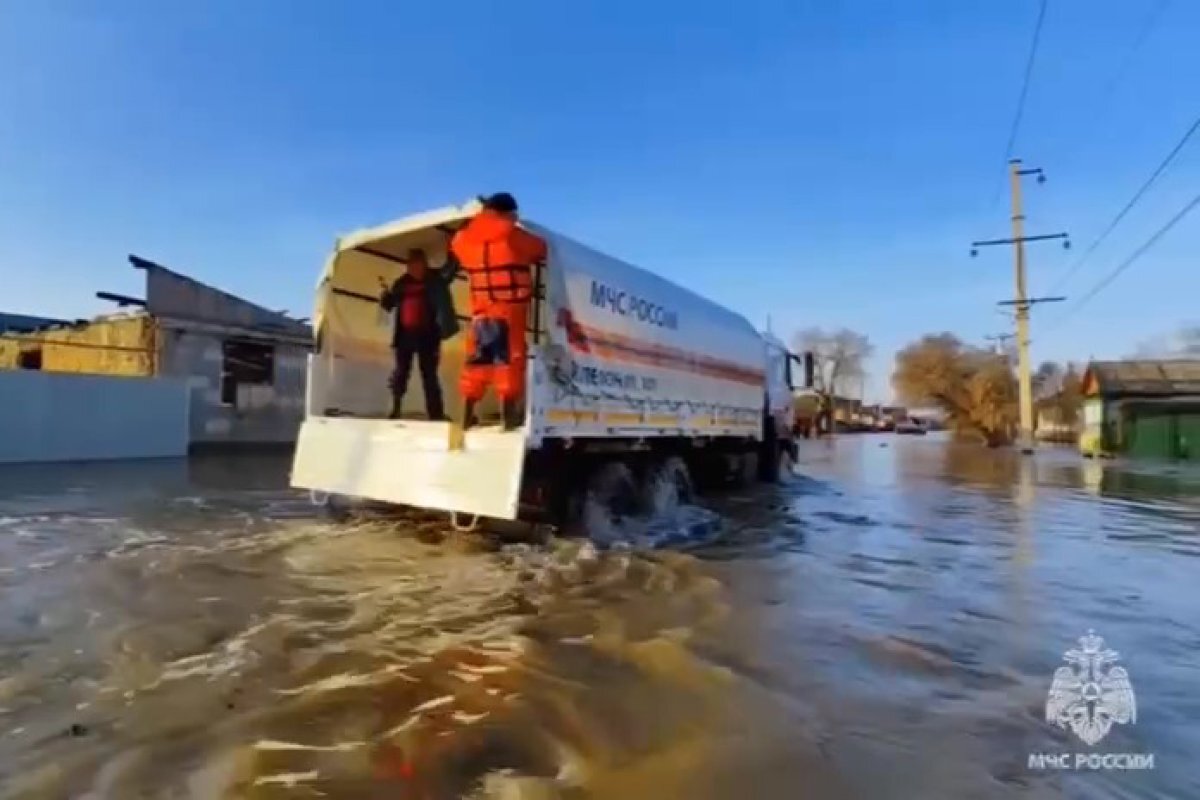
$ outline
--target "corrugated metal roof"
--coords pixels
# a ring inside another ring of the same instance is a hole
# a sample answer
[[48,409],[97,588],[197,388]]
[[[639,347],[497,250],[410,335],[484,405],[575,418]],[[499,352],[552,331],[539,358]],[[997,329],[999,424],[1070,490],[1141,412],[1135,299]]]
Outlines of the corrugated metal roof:
[[1131,394],[1160,396],[1190,394],[1200,394],[1200,359],[1098,361],[1090,363],[1087,371],[1097,380],[1101,394]]
[[26,332],[50,326],[70,324],[67,321],[28,315],[0,312],[0,332]]

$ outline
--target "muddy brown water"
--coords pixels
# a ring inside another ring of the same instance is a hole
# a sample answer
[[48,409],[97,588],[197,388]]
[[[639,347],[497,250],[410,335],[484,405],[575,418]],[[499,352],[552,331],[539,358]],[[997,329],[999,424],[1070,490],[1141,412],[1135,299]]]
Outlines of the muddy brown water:
[[[849,436],[803,446],[798,476],[785,485],[717,498],[710,506],[720,530],[693,547],[597,551],[578,540],[499,547],[478,537],[448,536],[440,521],[410,517],[331,522],[285,486],[286,462],[259,458],[0,469],[0,798],[815,798],[1200,797],[1195,765],[1200,745],[1200,475],[1166,466],[1086,462],[1060,449],[1029,458],[949,444],[934,437]],[[1119,652],[1137,696],[1137,717],[1092,748],[1043,720],[1047,691],[1064,652],[1091,629]],[[1031,770],[1031,753],[1152,753],[1154,770]]]

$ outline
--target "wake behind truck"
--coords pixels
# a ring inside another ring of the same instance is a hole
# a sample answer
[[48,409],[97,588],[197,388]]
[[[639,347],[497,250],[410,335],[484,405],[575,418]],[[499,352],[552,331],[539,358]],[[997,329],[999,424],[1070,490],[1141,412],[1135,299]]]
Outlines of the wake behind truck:
[[[424,420],[419,391],[407,391],[401,419],[390,419],[391,321],[377,305],[379,286],[400,276],[409,250],[422,247],[434,266],[445,262],[450,238],[480,207],[474,202],[427,212],[340,238],[320,275],[314,320],[316,347],[309,360],[306,411],[294,459],[292,485],[319,493],[450,512],[457,526],[472,526],[481,519],[538,518],[570,523],[597,507],[614,516],[657,511],[689,499],[695,490],[721,483],[776,479],[795,458],[792,417],[793,357],[775,337],[760,333],[745,318],[661,277],[594,250],[531,221],[521,224],[547,241],[548,259],[535,268],[535,296],[528,319],[529,365],[521,426],[505,431],[493,396],[476,407],[479,423],[452,437],[449,422]],[[461,333],[443,344],[440,377],[450,413],[462,405],[457,391],[465,338]],[[464,277],[451,286],[457,313],[465,323],[469,301]]]

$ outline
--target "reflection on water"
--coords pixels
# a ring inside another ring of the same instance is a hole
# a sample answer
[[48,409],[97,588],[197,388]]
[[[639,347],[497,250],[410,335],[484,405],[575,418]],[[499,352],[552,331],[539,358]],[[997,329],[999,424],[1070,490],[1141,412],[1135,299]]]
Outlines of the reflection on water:
[[[331,523],[285,487],[285,464],[276,459],[228,459],[112,466],[5,468],[0,476],[0,796],[41,798],[500,797],[504,798],[1181,797],[1200,795],[1190,764],[1199,744],[1196,602],[1190,589],[1200,562],[1200,475],[1175,469],[1080,461],[1070,452],[1046,451],[1031,459],[923,438],[859,436],[805,444],[797,477],[784,486],[720,498],[702,519],[719,518],[719,536],[683,551],[620,547],[601,552],[579,541],[504,545],[448,533],[439,520],[413,516]],[[1028,754],[1083,749],[1068,734],[1042,721],[1046,692],[1064,650],[1092,628],[1122,653],[1138,696],[1138,724],[1115,727],[1099,751],[1155,753],[1154,772],[1051,773],[1028,770]],[[638,541],[673,541],[660,524]]]

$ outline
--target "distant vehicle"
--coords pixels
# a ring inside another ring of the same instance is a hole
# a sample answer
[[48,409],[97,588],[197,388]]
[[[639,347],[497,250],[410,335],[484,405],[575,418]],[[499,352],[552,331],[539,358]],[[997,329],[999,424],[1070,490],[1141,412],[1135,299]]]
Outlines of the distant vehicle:
[[910,418],[899,422],[895,425],[895,431],[897,434],[910,435],[925,435],[928,431],[928,424],[922,420],[914,418]]

